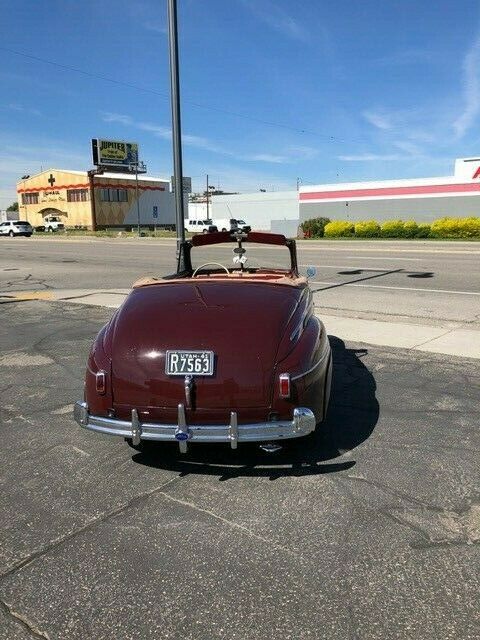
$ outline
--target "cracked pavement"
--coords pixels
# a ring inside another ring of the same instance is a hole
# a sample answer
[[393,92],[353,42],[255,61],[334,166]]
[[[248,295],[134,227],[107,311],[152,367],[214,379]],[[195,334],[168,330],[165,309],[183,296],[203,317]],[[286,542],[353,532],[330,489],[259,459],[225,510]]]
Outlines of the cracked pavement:
[[122,440],[84,431],[71,420],[71,404],[82,395],[83,372],[90,343],[112,310],[61,303],[19,301],[1,305],[0,396],[1,473],[0,511],[0,639],[48,638],[52,640],[180,638],[189,640],[290,638],[295,639],[471,639],[480,637],[478,605],[480,567],[479,408],[478,361],[353,344],[331,337],[334,354],[334,381],[328,419],[313,442],[296,442],[271,456],[251,445],[232,451],[222,446],[194,446],[182,457],[175,446],[159,445],[149,456],[132,450]]

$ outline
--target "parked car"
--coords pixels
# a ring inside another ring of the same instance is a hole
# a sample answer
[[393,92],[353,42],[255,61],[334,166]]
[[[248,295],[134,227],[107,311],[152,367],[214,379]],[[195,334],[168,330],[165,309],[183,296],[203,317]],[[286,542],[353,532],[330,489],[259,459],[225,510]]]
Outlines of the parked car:
[[28,221],[17,220],[15,221],[6,221],[0,224],[0,235],[7,235],[11,237],[21,235],[19,236],[24,236],[29,237],[33,234],[33,229],[31,225]]
[[[150,441],[179,441],[180,451],[186,451],[187,443],[224,442],[236,449],[238,443],[257,441],[265,443],[305,436],[313,432],[326,415],[330,391],[332,364],[331,350],[324,325],[314,314],[312,295],[307,282],[298,272],[295,242],[277,234],[252,232],[245,236],[219,233],[197,235],[181,244],[177,273],[163,278],[145,278],[135,283],[131,292],[106,326],[99,333],[91,349],[86,370],[84,399],[74,404],[74,418],[81,427],[107,434],[124,436],[133,447],[141,448]],[[219,244],[213,264],[205,254],[210,246]],[[277,246],[278,252],[265,250],[265,259],[254,258],[264,246]],[[226,267],[223,255],[234,263]],[[252,245],[252,265],[247,266]]]
[[45,227],[45,232],[54,232],[64,230],[65,226],[61,219],[58,216],[51,215],[44,217]]
[[199,220],[195,219],[186,219],[185,222],[185,231],[193,233],[206,233],[218,230],[217,229],[210,219]]

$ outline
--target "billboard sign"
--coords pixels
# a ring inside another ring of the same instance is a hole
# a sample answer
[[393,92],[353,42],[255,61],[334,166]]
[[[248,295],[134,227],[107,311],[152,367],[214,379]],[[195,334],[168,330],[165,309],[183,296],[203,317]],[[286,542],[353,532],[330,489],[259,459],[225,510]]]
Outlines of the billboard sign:
[[138,144],[130,142],[122,141],[99,139],[92,139],[92,145],[93,163],[100,167],[117,168],[125,170],[135,165],[138,165]]

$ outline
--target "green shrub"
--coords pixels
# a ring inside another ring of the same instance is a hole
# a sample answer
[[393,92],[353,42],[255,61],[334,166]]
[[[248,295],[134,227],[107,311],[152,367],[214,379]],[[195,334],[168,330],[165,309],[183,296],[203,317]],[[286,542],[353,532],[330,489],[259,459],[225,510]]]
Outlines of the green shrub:
[[415,237],[420,238],[426,238],[430,237],[431,232],[431,228],[430,224],[424,223],[417,225],[417,229]]
[[404,231],[404,222],[401,220],[393,220],[389,221],[385,221],[381,226],[381,237],[396,238],[403,237]]
[[417,236],[418,230],[418,224],[413,220],[408,220],[410,221],[405,221],[403,224],[403,237],[408,238],[413,238]]
[[330,223],[330,219],[325,217],[320,217],[304,221],[301,225],[302,230],[306,237],[318,238],[324,236],[324,229],[327,224]]
[[354,235],[354,224],[350,222],[344,221],[340,221],[336,220],[327,224],[324,229],[324,233],[325,237],[350,237]]
[[355,236],[360,237],[378,237],[380,234],[380,225],[374,220],[367,221],[362,221],[356,222],[354,228]]
[[452,218],[446,217],[434,221],[431,226],[431,236],[439,238],[461,238],[480,237],[480,218],[476,217],[462,218]]

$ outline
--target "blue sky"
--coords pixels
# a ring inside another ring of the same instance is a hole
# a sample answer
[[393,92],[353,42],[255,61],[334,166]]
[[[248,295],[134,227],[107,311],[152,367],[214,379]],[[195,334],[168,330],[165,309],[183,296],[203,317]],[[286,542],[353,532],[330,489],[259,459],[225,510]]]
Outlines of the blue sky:
[[[463,0],[408,0],[381,2],[377,0],[322,2],[311,0],[178,0],[180,30],[184,171],[200,189],[208,172],[211,184],[227,189],[246,190],[295,188],[297,176],[305,184],[452,174],[454,158],[480,154],[480,3]],[[52,0],[48,2],[3,0],[0,30],[0,208],[14,200],[16,178],[48,167],[82,169],[90,167],[90,137],[108,137],[138,141],[150,174],[171,175],[170,121],[166,0]],[[86,72],[82,73],[16,54],[11,50]]]

